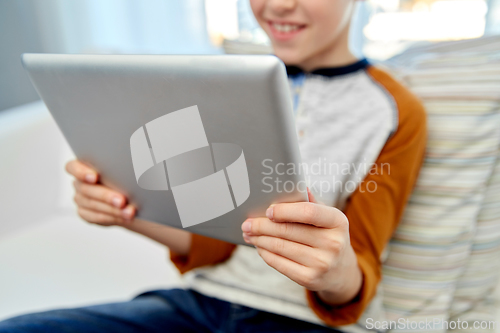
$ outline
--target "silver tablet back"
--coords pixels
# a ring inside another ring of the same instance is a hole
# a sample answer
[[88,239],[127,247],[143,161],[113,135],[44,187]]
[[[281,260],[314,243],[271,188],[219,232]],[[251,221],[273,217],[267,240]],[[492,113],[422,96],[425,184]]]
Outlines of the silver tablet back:
[[[241,224],[247,217],[265,216],[265,210],[273,202],[307,201],[305,186],[300,170],[300,160],[285,69],[282,63],[274,56],[198,56],[86,55],[24,54],[22,60],[32,81],[78,158],[97,169],[103,183],[126,194],[138,208],[138,217],[148,220],[231,242],[243,244]],[[293,163],[297,172],[282,172],[291,169]]]

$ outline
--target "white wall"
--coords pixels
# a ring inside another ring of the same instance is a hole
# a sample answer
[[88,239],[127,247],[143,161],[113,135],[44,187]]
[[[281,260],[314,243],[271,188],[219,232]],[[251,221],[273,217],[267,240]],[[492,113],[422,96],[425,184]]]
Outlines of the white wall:
[[165,247],[146,238],[118,227],[101,227],[88,224],[77,216],[72,199],[73,192],[70,177],[64,173],[64,164],[72,155],[58,128],[42,103],[38,102],[0,113],[0,320],[19,314],[50,309],[126,300],[143,291],[180,285],[179,275],[168,259],[168,252]]

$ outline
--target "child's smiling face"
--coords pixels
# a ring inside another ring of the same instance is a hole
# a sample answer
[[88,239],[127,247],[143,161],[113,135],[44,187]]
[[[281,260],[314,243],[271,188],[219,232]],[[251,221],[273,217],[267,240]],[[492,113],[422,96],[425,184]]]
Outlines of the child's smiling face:
[[[348,50],[348,35],[350,19],[354,8],[354,0],[250,0],[251,7],[258,22],[270,38],[276,55],[286,63],[301,66],[308,70],[321,66],[325,66],[332,61],[332,57],[343,57],[347,51],[352,58],[352,55]],[[339,63],[343,59],[336,59]]]

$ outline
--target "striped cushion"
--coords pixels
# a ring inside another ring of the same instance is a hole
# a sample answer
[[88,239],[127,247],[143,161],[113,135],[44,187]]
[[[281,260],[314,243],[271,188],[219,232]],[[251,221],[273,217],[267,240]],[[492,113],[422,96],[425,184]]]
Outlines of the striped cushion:
[[[496,321],[496,310],[493,292],[498,283],[500,271],[500,162],[500,155],[497,155],[496,165],[487,185],[485,196],[478,216],[475,233],[472,243],[470,256],[462,275],[458,280],[449,316],[454,320],[458,318],[468,321],[468,326],[473,327],[475,321],[491,322]],[[484,327],[480,332],[495,331],[493,326],[488,324],[488,328]]]
[[[395,74],[407,84],[412,91],[420,97],[427,109],[429,132],[427,155],[418,181],[401,223],[389,245],[387,258],[384,263],[383,296],[387,319],[394,320],[401,318],[411,321],[440,320],[471,320],[469,327],[476,320],[493,320],[494,309],[486,297],[496,285],[498,280],[500,243],[500,168],[498,164],[500,131],[500,62],[494,51],[489,51],[490,44],[497,43],[496,38],[480,41],[453,42],[409,52],[391,60],[388,64]],[[437,328],[431,332],[445,332],[447,327]]]

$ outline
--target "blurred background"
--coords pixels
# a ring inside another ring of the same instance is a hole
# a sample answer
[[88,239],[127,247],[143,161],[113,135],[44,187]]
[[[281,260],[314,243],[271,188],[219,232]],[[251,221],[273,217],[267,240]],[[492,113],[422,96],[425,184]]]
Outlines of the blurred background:
[[[0,0],[0,80],[0,111],[38,98],[21,67],[19,57],[24,52],[67,53],[185,54],[210,53],[223,53],[225,45],[227,52],[270,52],[267,37],[255,22],[247,0],[142,0]],[[500,32],[500,0],[369,0],[357,2],[357,12],[352,24],[351,45],[355,52],[377,60],[384,60],[417,43],[475,38]]]
[[[148,289],[161,288],[180,284],[177,273],[169,262],[166,250],[146,239],[119,229],[91,226],[79,220],[74,210],[70,178],[64,174],[63,168],[66,161],[72,158],[72,153],[32,86],[20,63],[20,55],[26,52],[67,53],[173,54],[272,53],[267,38],[254,20],[247,0],[0,0],[0,319],[26,312],[64,306],[74,306],[104,301],[123,300]],[[375,62],[386,60],[411,47],[428,45],[436,42],[472,39],[500,34],[500,0],[368,0],[358,2],[351,30],[350,44],[357,55],[364,55]]]

